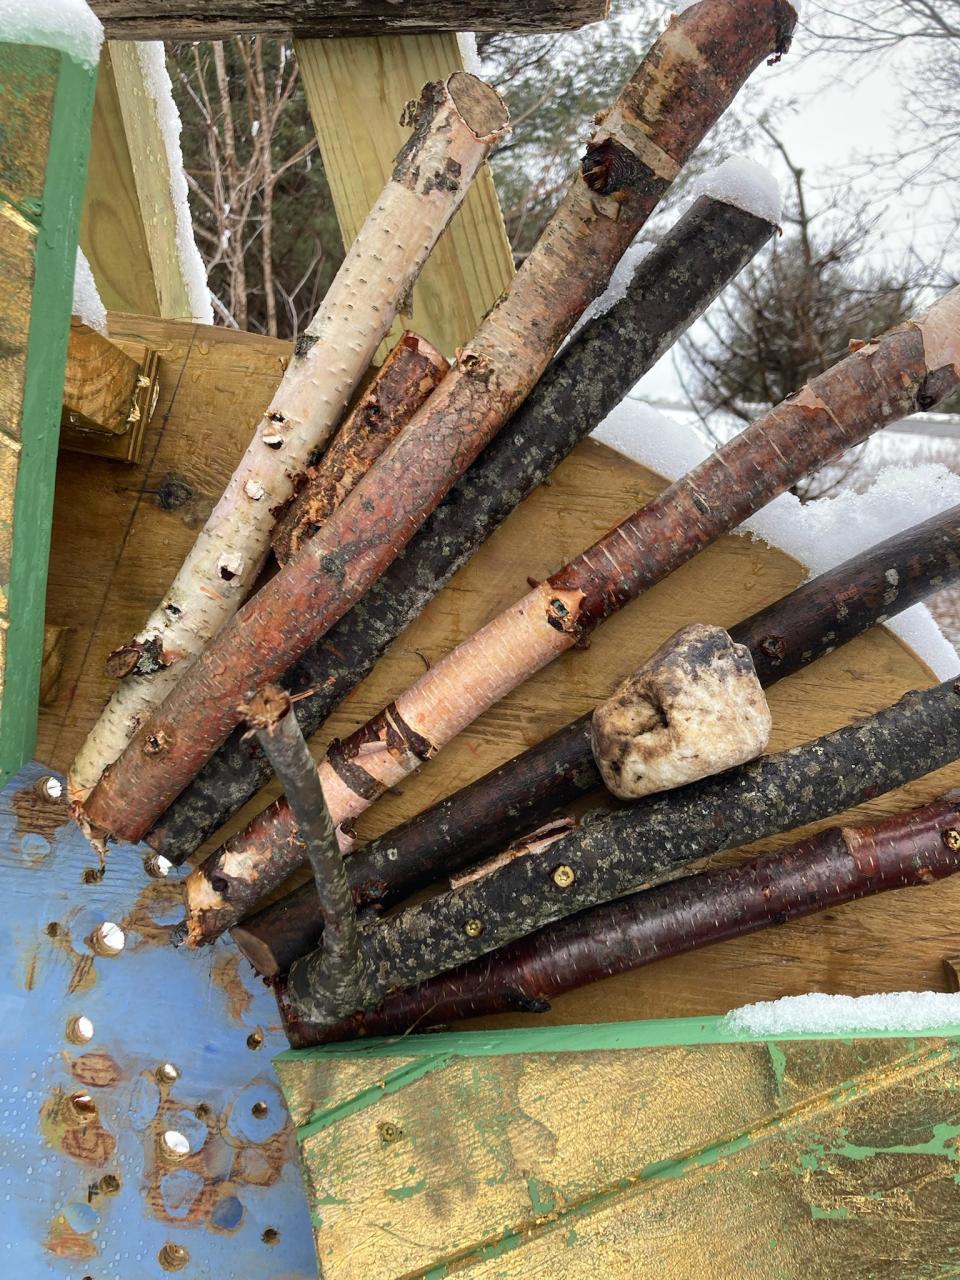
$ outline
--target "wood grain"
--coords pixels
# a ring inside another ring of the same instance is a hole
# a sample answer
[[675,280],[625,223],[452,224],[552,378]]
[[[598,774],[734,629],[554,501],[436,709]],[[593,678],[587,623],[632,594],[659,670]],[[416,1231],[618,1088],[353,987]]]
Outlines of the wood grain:
[[92,0],[91,6],[103,22],[109,39],[224,39],[237,34],[295,34],[307,36],[376,35],[397,30],[408,33],[445,30],[510,31],[524,32],[571,29],[606,17],[608,0],[488,0],[483,3],[463,3],[457,0],[354,0],[348,6],[337,0],[274,0],[268,5],[259,0],[198,0],[192,5],[169,0]]
[[[107,652],[130,635],[169,581],[245,445],[248,433],[269,398],[288,348],[281,342],[200,326],[112,317],[112,331],[161,350],[161,397],[139,465],[122,470],[92,458],[62,455],[59,464],[48,622],[73,627],[60,698],[41,714],[40,758],[64,768],[111,687],[102,667]],[[615,978],[557,1001],[545,1024],[721,1012],[746,1001],[815,989],[849,993],[945,987],[942,957],[953,953],[960,878],[857,904]],[[361,838],[380,833],[480,775],[589,709],[681,625],[696,620],[728,626],[792,589],[807,575],[793,559],[747,537],[727,536],[605,624],[592,638],[590,650],[567,653],[485,714],[425,768],[360,818]],[[411,683],[423,669],[527,590],[527,575],[543,578],[662,488],[662,480],[595,442],[586,442],[518,509],[398,641],[310,744],[317,757],[334,736],[346,736]],[[887,705],[908,689],[933,684],[932,676],[895,636],[879,628],[778,685],[770,693],[774,722],[773,751],[820,735]],[[954,766],[862,808],[872,817],[926,801],[960,781],[960,767]],[[244,825],[274,791],[268,788],[226,830]],[[794,837],[784,836],[749,851],[778,847]],[[84,580],[74,572],[77,562],[89,566]]]
[[[352,242],[393,168],[394,159],[409,132],[398,123],[406,101],[417,98],[425,82],[446,78],[464,65],[455,34],[440,33],[431,35],[394,35],[377,39],[299,40],[294,44],[344,243]],[[513,261],[489,167],[483,166],[460,209],[438,243],[412,292],[412,311],[397,320],[380,354],[397,341],[403,328],[412,328],[452,357],[456,348],[466,343],[513,276]]]
[[64,382],[64,404],[62,424],[80,427],[86,430],[114,436],[122,435],[129,431],[141,368],[135,359],[105,337],[74,318],[71,325]]

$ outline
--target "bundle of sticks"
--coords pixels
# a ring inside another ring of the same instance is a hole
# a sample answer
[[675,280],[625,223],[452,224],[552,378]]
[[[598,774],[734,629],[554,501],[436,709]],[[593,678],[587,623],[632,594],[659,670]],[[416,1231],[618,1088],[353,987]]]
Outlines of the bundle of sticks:
[[[947,294],[907,324],[864,344],[761,418],[466,640],[315,765],[305,741],[480,544],[597,425],[778,229],[751,202],[703,194],[640,263],[622,295],[571,333],[690,156],[760,62],[786,52],[797,16],[790,0],[703,0],[675,16],[606,113],[602,113],[569,190],[512,284],[452,365],[417,335],[405,334],[345,417],[345,409],[426,258],[508,119],[497,93],[466,72],[425,87],[395,169],[297,350],[244,456],[180,572],[141,632],[110,657],[119,686],[70,770],[73,809],[94,840],[143,840],[174,863],[184,861],[276,772],[285,793],[188,876],[181,944],[198,947],[228,931],[257,968],[275,981],[294,1043],[391,1030],[498,1009],[542,1009],[550,996],[598,976],[864,895],[950,875],[960,854],[956,796],[874,827],[832,830],[768,859],[676,880],[677,868],[718,851],[831,816],[960,756],[959,690],[948,682],[799,749],[763,757],[771,724],[763,688],[960,576],[960,509],[933,518],[815,580],[727,633],[704,624],[682,630],[592,713],[394,831],[356,850],[352,820],[523,680],[575,645],[611,615],[808,474],[896,419],[934,405],[960,384],[960,289]],[[603,786],[625,804],[587,823],[556,815],[575,799]],[[313,882],[254,916],[261,900],[306,863]],[[451,888],[385,919],[381,909],[452,873]],[[279,572],[250,594],[272,548]]]

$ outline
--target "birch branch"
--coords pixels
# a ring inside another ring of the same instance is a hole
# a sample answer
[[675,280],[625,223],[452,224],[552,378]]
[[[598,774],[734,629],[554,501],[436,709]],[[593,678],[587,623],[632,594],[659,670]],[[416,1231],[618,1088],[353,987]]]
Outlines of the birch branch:
[[736,937],[740,937],[880,893],[929,884],[960,872],[960,795],[954,791],[931,805],[897,814],[881,822],[855,827],[833,827],[786,849],[741,864],[676,879],[557,922],[480,959],[392,995],[376,1010],[358,1014],[326,1027],[299,1020],[281,982],[277,992],[291,1044],[295,1047],[363,1036],[399,1035],[470,1017],[507,1012],[546,1013],[551,998],[607,977]]
[[[934,688],[908,694],[892,707],[820,739],[683,788],[652,797],[581,826],[575,833],[551,845],[546,855],[517,858],[479,880],[402,911],[360,932],[363,975],[360,1009],[376,1007],[395,989],[408,987],[495,950],[553,922],[636,891],[701,858],[837,814],[951,763],[960,756],[960,685],[952,679]],[[301,958],[291,967],[289,981],[294,984],[307,960]],[[336,1021],[335,1010],[320,1018],[316,1002],[313,1021]]]
[[[578,557],[451,651],[391,704],[344,741],[332,745],[319,769],[330,809],[341,827],[427,760],[498,699],[587,636],[594,627],[801,478],[896,418],[929,406],[960,383],[960,287],[946,295],[915,320],[859,348],[751,426]],[[188,938],[193,943],[236,921],[298,865],[295,828],[282,802],[269,807],[200,866],[186,881]]]
[[[298,695],[310,691],[294,708],[307,738],[317,730],[337,704],[368,674],[384,651],[522,499],[526,498],[647,372],[771,236],[774,226],[732,205],[702,197],[671,230],[662,243],[640,262],[623,298],[607,312],[587,322],[553,362],[522,407],[454,487],[417,536],[357,605],[285,674],[283,684]],[[270,775],[268,763],[256,743],[237,730],[146,836],[152,846],[176,863],[182,862],[258,790]]]
[[[356,851],[345,863],[357,906],[389,907],[443,877],[491,856],[573,800],[603,786],[592,755],[590,712],[550,737]],[[960,506],[887,540],[813,580],[732,628],[730,637],[749,649],[761,684],[766,688],[846,643],[873,626],[960,579]],[[314,949],[323,929],[311,885],[304,886],[234,927],[232,938],[260,972],[267,976],[286,971],[296,958]]]
[[[339,1007],[345,1014],[354,1008],[360,984],[358,931],[355,909],[335,831],[316,773],[314,762],[291,709],[290,696],[276,686],[268,686],[243,707],[242,713],[270,760],[297,821],[313,875],[317,902],[324,924],[322,946],[303,967],[312,993],[322,993],[322,1008]],[[297,1006],[301,1016],[310,1017],[313,1006],[309,1000]]]
[[277,560],[283,565],[296,554],[303,542],[313,536],[436,388],[450,369],[447,360],[431,343],[411,332],[405,332],[390,352],[367,391],[343,423],[319,462],[305,471],[301,488],[276,526],[271,541]]
[[506,129],[507,114],[496,92],[471,75],[457,71],[445,82],[427,84],[411,121],[414,128],[376,205],[368,216],[317,313],[300,339],[279,387],[225,491],[168,591],[138,636],[120,651],[127,672],[71,767],[72,796],[79,804],[175,685],[203,646],[235,613],[254,584],[269,549],[274,509],[287,501],[312,452],[324,445],[437,239],[460,204],[490,148]]
[[169,694],[162,710],[146,722],[87,802],[85,817],[95,831],[139,840],[233,729],[244,692],[277,678],[360,598],[407,542],[450,487],[526,397],[575,320],[601,289],[616,262],[667,190],[683,162],[726,107],[763,54],[784,45],[784,14],[795,20],[793,8],[779,0],[704,0],[674,18],[588,142],[582,169],[501,301],[494,307],[437,391],[313,539],[221,630]]

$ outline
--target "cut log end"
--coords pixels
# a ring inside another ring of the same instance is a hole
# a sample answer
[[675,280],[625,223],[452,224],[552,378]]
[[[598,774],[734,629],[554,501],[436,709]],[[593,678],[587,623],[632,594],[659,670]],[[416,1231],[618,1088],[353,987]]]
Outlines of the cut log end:
[[249,701],[241,705],[241,714],[252,730],[269,730],[275,727],[289,712],[291,705],[290,695],[277,685],[268,684]]
[[672,789],[747,762],[763,752],[769,739],[772,718],[748,648],[734,643],[724,629],[696,624],[678,631],[594,713],[592,728],[593,754],[606,787],[620,799],[636,799],[659,791]]
[[447,80],[447,89],[464,121],[474,134],[481,140],[501,133],[508,127],[509,117],[505,104],[495,89],[469,72],[456,71]]

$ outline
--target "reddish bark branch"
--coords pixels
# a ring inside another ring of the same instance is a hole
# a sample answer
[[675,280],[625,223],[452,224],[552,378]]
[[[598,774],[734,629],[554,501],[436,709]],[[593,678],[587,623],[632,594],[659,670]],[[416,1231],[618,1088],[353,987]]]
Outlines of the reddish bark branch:
[[614,104],[588,146],[581,172],[501,302],[492,310],[446,380],[319,533],[219,633],[176,686],[159,712],[147,721],[86,803],[86,817],[95,829],[137,841],[201,767],[237,722],[236,708],[246,692],[277,677],[360,598],[412,536],[415,530],[529,392],[577,317],[601,289],[612,268],[669,187],[678,170],[763,56],[783,43],[783,18],[796,19],[792,7],[777,0],[704,0],[674,18]]
[[743,936],[878,893],[931,883],[960,871],[960,793],[954,791],[941,800],[872,825],[832,828],[786,849],[736,866],[684,877],[560,921],[467,965],[390,996],[377,1010],[357,1014],[328,1027],[307,1024],[292,1014],[281,983],[278,992],[288,1035],[294,1047],[365,1036],[402,1034],[469,1017],[505,1012],[546,1012],[551,998],[603,978],[728,939]]
[[277,560],[283,565],[296,554],[303,542],[314,535],[420,408],[450,369],[446,358],[426,340],[409,331],[403,334],[350,414],[319,461],[305,471],[303,485],[273,531],[272,544]]

